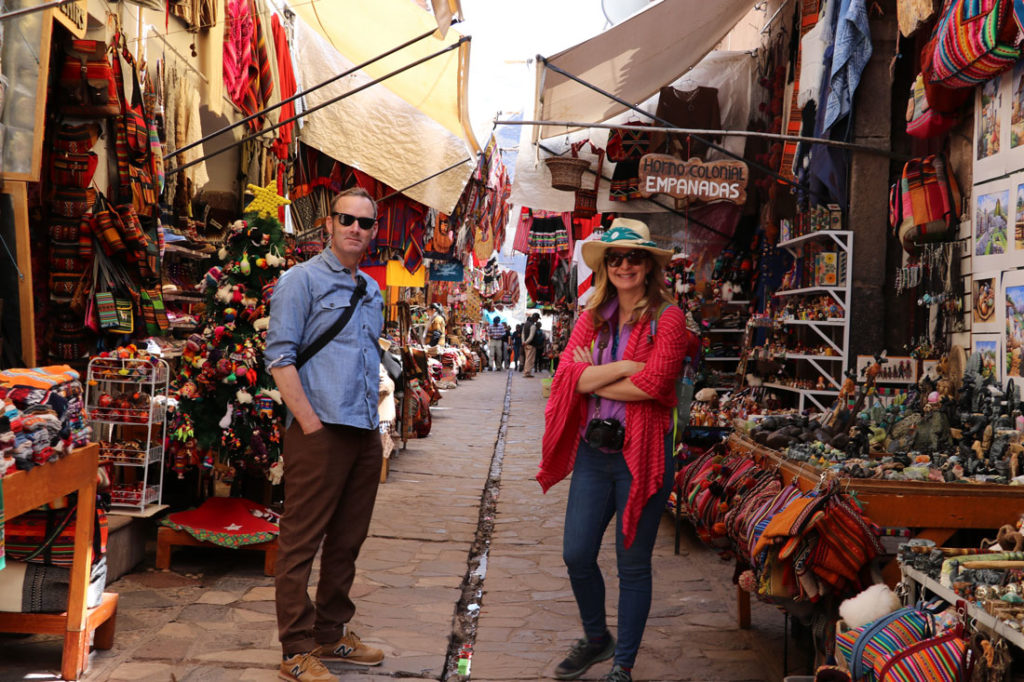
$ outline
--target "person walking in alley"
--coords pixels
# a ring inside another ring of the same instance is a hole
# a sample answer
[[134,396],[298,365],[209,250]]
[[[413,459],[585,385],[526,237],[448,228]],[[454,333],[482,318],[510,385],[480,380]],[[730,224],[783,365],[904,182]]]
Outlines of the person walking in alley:
[[[279,675],[282,680],[326,682],[336,680],[320,660],[339,660],[362,665],[379,665],[385,656],[381,650],[365,645],[347,626],[356,609],[349,595],[355,574],[355,562],[368,531],[381,471],[382,447],[378,430],[379,338],[383,328],[383,300],[375,279],[360,272],[358,265],[377,231],[375,202],[362,188],[351,188],[334,197],[328,224],[330,244],[320,255],[283,273],[273,293],[265,359],[289,411],[284,443],[285,507],[281,518],[275,583],[278,627],[283,654]],[[315,606],[307,593],[312,564],[322,541],[323,547]]]
[[[545,491],[572,472],[564,524],[563,555],[585,632],[554,670],[555,678],[568,680],[580,677],[592,664],[615,656],[607,682],[629,682],[644,630],[652,595],[651,559],[658,526],[674,479],[671,411],[676,402],[675,383],[687,356],[695,358],[700,341],[686,328],[684,313],[673,304],[664,284],[663,268],[673,254],[651,242],[647,225],[632,219],[616,219],[601,239],[584,244],[582,256],[594,273],[594,293],[574,328],[556,371],[546,409],[541,463],[537,479]],[[616,548],[619,582],[617,642],[607,627],[604,582],[597,560],[604,532],[612,517],[616,516]]]
[[500,317],[496,316],[488,327],[489,347],[489,351],[491,367],[491,371],[497,371],[502,369],[504,360],[504,340],[507,328]]
[[524,353],[523,370],[523,378],[529,378],[533,377],[536,349],[534,343],[534,338],[540,324],[534,320],[533,316],[528,316],[522,330],[522,345]]

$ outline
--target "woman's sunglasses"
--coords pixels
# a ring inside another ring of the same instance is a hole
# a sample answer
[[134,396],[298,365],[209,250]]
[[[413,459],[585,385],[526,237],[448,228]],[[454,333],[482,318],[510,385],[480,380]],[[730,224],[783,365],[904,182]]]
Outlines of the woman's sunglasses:
[[376,222],[376,218],[366,217],[357,217],[350,214],[339,212],[332,213],[333,218],[339,222],[343,226],[350,226],[353,222],[357,222],[360,228],[364,230],[371,230]]
[[605,261],[608,267],[619,267],[625,259],[631,265],[637,266],[646,262],[649,257],[649,253],[644,250],[638,250],[634,249],[624,253],[620,252],[608,252],[605,257]]

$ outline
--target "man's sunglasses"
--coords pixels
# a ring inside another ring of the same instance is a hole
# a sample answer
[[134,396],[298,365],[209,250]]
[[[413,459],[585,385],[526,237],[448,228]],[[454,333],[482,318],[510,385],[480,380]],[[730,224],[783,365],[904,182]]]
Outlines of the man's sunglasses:
[[336,220],[343,226],[350,226],[353,222],[357,222],[360,228],[364,230],[368,230],[372,229],[376,222],[376,218],[368,217],[357,217],[350,214],[339,212],[332,213],[332,217]]
[[605,261],[608,267],[619,267],[625,259],[631,265],[640,265],[646,262],[649,257],[649,253],[644,250],[638,250],[634,249],[624,253],[620,252],[608,252],[605,257]]

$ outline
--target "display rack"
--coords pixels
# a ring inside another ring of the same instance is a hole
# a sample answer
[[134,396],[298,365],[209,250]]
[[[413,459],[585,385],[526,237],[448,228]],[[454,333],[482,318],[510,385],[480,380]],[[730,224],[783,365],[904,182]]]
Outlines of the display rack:
[[[820,320],[783,317],[778,323],[782,328],[789,327],[810,329],[815,335],[815,339],[827,345],[835,353],[830,355],[801,353],[787,353],[780,355],[776,359],[797,363],[796,373],[810,374],[815,386],[798,386],[766,381],[765,387],[795,393],[798,397],[798,409],[803,411],[809,402],[818,409],[824,411],[831,398],[837,396],[843,382],[843,373],[849,365],[849,321],[851,297],[851,279],[853,247],[853,231],[820,230],[778,243],[778,248],[787,250],[796,259],[804,258],[805,248],[812,244],[825,244],[836,249],[836,282],[835,286],[815,284],[777,291],[772,295],[776,297],[801,296],[810,294],[829,295],[842,309],[845,315],[841,318],[832,317]],[[824,388],[816,385],[819,379],[824,379]]]
[[145,359],[104,357],[90,359],[87,371],[85,408],[93,428],[94,438],[101,443],[100,462],[111,464],[118,472],[111,484],[111,502],[114,512],[147,517],[162,509],[164,446],[166,442],[166,403],[168,395],[169,369],[167,362],[160,358]]
[[[724,374],[735,375],[738,371],[744,341],[741,335],[745,334],[746,324],[746,319],[743,319],[743,324],[738,327],[723,327],[713,326],[703,331],[703,335],[711,337],[713,348],[715,343],[736,343],[736,352],[730,352],[724,355],[703,355],[702,361],[708,364],[708,369],[715,370],[715,375],[724,378]],[[733,300],[720,303],[722,309],[742,309],[750,305],[750,300]],[[727,385],[720,382],[712,382],[712,387],[719,391],[730,391],[736,388],[735,381],[729,381]]]

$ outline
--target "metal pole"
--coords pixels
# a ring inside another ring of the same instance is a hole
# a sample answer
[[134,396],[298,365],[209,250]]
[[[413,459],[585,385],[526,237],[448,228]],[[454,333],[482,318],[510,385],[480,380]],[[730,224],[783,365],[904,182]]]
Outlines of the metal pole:
[[196,141],[169,153],[162,158],[166,161],[213,138],[223,134],[269,112],[277,109],[306,95],[364,68],[371,64],[395,53],[417,42],[433,35],[437,29],[425,33],[357,65],[303,91],[298,92],[280,102],[265,108],[228,125]]
[[[625,100],[553,65],[544,56],[538,55],[537,58],[544,66],[602,95],[667,127],[673,126],[670,122],[647,112]],[[778,172],[763,165],[746,159],[698,135],[691,135],[694,139],[735,159],[743,161],[749,166],[757,169],[792,187],[814,194],[819,194],[783,176]]]
[[378,200],[378,204],[403,193],[408,190],[443,174],[461,166],[466,163],[473,160],[468,157],[416,182],[397,190],[395,190]]
[[166,176],[176,173],[220,154],[247,141],[261,136],[293,121],[306,116],[379,83],[385,80],[459,47],[462,43],[470,40],[470,36],[464,36],[457,42],[405,66],[395,70],[381,77],[368,82],[352,90],[335,97],[271,126],[246,136],[235,142],[187,163],[179,165],[165,171]]
[[49,9],[56,8],[75,1],[76,0],[54,0],[54,1],[35,6],[22,8],[5,13],[0,14],[0,21],[4,21],[25,15]]
[[[724,233],[676,209],[651,198],[645,198],[643,200],[665,209],[679,217],[681,217],[694,224],[711,232],[719,235],[727,239],[731,239],[731,236]],[[537,146],[550,154],[557,155],[557,153],[541,144]],[[601,179],[612,180],[602,174]],[[597,175],[588,168],[586,172]]]
[[617,129],[645,131],[657,131],[701,135],[715,135],[758,138],[809,143],[826,145],[857,152],[869,153],[900,161],[908,161],[911,157],[886,150],[858,144],[815,137],[754,131],[699,129],[659,126],[620,125],[616,124],[561,121],[544,121],[494,120],[495,125],[518,125],[559,126],[584,128]]

